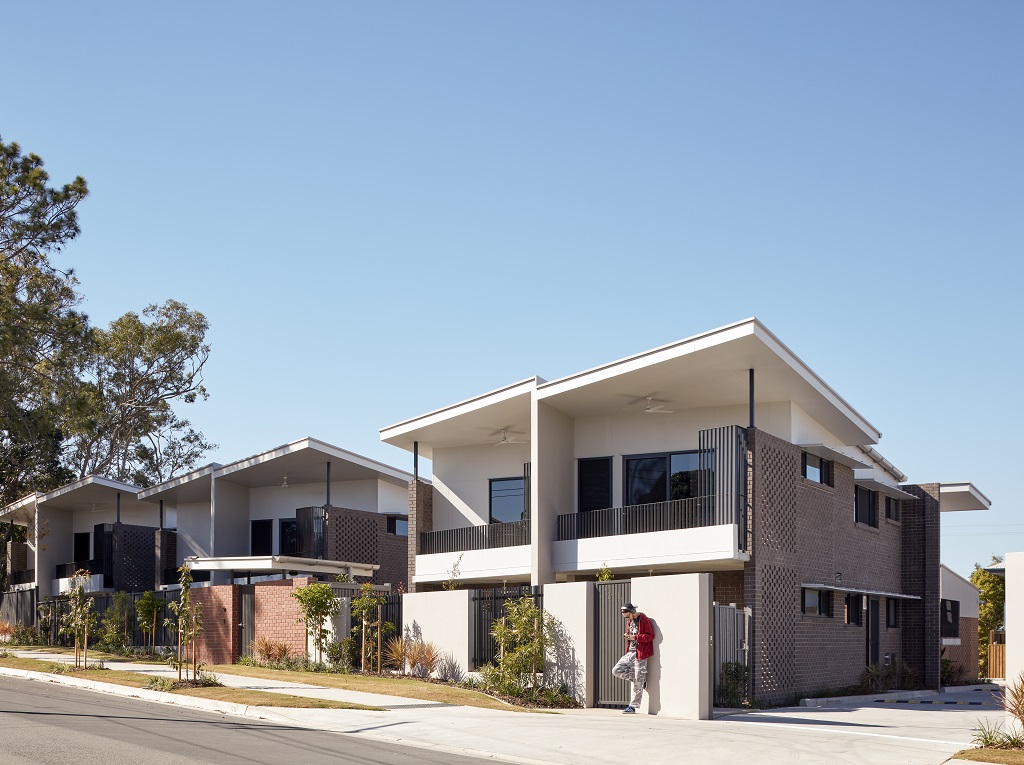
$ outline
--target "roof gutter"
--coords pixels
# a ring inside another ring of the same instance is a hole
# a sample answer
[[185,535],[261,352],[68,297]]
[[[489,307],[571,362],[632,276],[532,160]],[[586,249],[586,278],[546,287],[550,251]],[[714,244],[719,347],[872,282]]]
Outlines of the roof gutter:
[[906,483],[909,478],[893,465],[890,461],[885,458],[873,448],[869,446],[861,445],[858,447],[867,455],[882,467],[900,483]]

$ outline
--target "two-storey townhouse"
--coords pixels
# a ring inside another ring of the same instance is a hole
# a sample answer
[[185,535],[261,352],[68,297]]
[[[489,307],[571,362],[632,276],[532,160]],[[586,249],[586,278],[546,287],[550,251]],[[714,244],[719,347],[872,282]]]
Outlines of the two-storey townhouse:
[[[605,566],[618,578],[696,572],[713,574],[715,600],[751,610],[749,662],[754,696],[769,702],[800,692],[856,684],[865,665],[906,661],[926,685],[939,683],[939,512],[987,508],[988,500],[969,483],[914,485],[875,449],[881,433],[756,319],[750,319],[550,382],[537,376],[380,430],[382,440],[413,452],[416,476],[409,489],[410,589],[433,589],[457,572],[461,585],[480,588],[590,579]],[[419,481],[418,457],[432,460],[431,483]],[[647,607],[650,612],[673,607],[669,602]]]

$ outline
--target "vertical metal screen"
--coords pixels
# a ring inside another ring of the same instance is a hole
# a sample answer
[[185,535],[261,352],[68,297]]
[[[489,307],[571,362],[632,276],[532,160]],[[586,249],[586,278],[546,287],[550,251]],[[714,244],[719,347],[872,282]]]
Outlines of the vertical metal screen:
[[620,607],[631,600],[631,583],[627,581],[596,582],[595,591],[595,652],[597,659],[596,705],[600,707],[623,707],[629,703],[631,696],[631,689],[629,683],[613,676],[610,671],[625,651],[625,642],[623,638],[624,625]]

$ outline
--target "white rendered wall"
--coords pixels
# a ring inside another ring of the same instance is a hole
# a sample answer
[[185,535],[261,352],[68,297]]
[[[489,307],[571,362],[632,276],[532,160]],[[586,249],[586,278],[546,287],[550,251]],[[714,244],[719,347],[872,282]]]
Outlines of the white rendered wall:
[[726,560],[745,560],[748,556],[739,554],[737,545],[738,527],[734,524],[602,537],[578,540],[557,541],[553,543],[553,565],[556,572],[594,572],[606,565],[611,569],[657,568],[671,565],[694,564]]
[[[326,503],[326,481],[304,484],[293,484],[286,488],[281,486],[257,487],[250,490],[250,518],[255,519],[295,518],[295,509],[306,507],[320,507]],[[358,481],[331,481],[331,502],[332,506],[373,512],[378,510],[378,480],[362,480]],[[407,513],[407,495],[406,505],[403,509]],[[218,484],[223,481],[227,479],[218,479]],[[407,492],[403,489],[403,496]]]
[[631,583],[631,601],[651,619],[655,631],[654,654],[648,661],[648,687],[639,712],[688,719],[712,719],[711,629],[713,589],[710,574],[684,574],[679,575],[632,578]]
[[1006,674],[1007,682],[1013,682],[1024,670],[1024,552],[1013,552],[1006,555],[1004,560],[1005,572],[1005,622],[1006,644]]
[[488,479],[522,477],[524,464],[530,461],[530,445],[514,443],[499,447],[491,444],[461,447],[439,448],[433,451],[432,472],[433,494],[433,531],[489,524],[490,485]]
[[[94,525],[105,523],[115,524],[117,518],[116,509],[102,509],[95,512],[88,510],[79,510],[73,512],[73,521],[74,533],[94,532]],[[152,508],[134,509],[122,509],[121,516],[121,523],[133,525],[157,527],[159,520],[159,508],[155,504]]]
[[409,510],[408,485],[398,486],[387,481],[377,480],[377,511],[381,513],[407,515]]
[[528,581],[531,570],[531,559],[530,546],[526,545],[485,550],[473,550],[462,552],[423,554],[416,556],[416,574],[414,578],[415,582],[440,582],[449,579],[453,567],[458,561],[460,571],[459,580],[471,581],[513,579],[520,581]]
[[573,420],[534,396],[532,400],[532,430],[533,434],[531,468],[531,526],[532,544],[531,583],[535,586],[549,583],[554,581],[552,546],[556,538],[557,515],[572,512],[575,493],[576,477],[573,468],[574,426]]
[[56,581],[56,565],[74,562],[73,538],[73,515],[71,511],[52,509],[48,509],[44,506],[38,508],[36,528],[36,578],[40,598],[58,594],[53,588]]
[[548,651],[547,671],[558,685],[564,684],[579,702],[588,708],[594,705],[596,673],[594,646],[594,582],[589,582],[544,584],[543,597],[544,610],[555,618],[557,638]]
[[[211,531],[210,506],[208,502],[180,503],[176,508],[176,512],[178,537],[177,542],[177,565],[181,566],[186,556],[209,556],[211,552],[210,535]],[[203,550],[193,550],[184,536],[189,535]]]
[[450,591],[419,593],[408,593],[403,596],[402,610],[403,618],[403,636],[407,638],[417,638],[436,644],[443,653],[451,653],[464,671],[469,671],[472,663],[472,623],[471,619],[472,589]]
[[961,618],[979,618],[980,602],[980,596],[978,590],[955,574],[944,567],[940,567],[940,599],[956,600],[961,604],[959,614]]

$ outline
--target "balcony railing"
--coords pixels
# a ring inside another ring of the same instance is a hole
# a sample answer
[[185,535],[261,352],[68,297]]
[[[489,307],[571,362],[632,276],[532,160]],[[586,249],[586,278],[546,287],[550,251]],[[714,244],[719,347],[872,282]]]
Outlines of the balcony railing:
[[17,585],[35,583],[35,569],[26,569],[28,570],[15,571],[8,573],[8,585]]
[[419,554],[447,553],[500,548],[530,544],[530,520],[525,520],[492,524],[421,533]]
[[557,540],[561,541],[713,526],[739,522],[731,508],[736,506],[731,497],[707,496],[688,499],[676,500],[562,515],[557,518]]
[[63,564],[57,564],[55,568],[55,578],[59,579],[66,578],[72,578],[79,569],[87,572],[91,575],[101,573],[103,573],[95,560],[84,560]]

